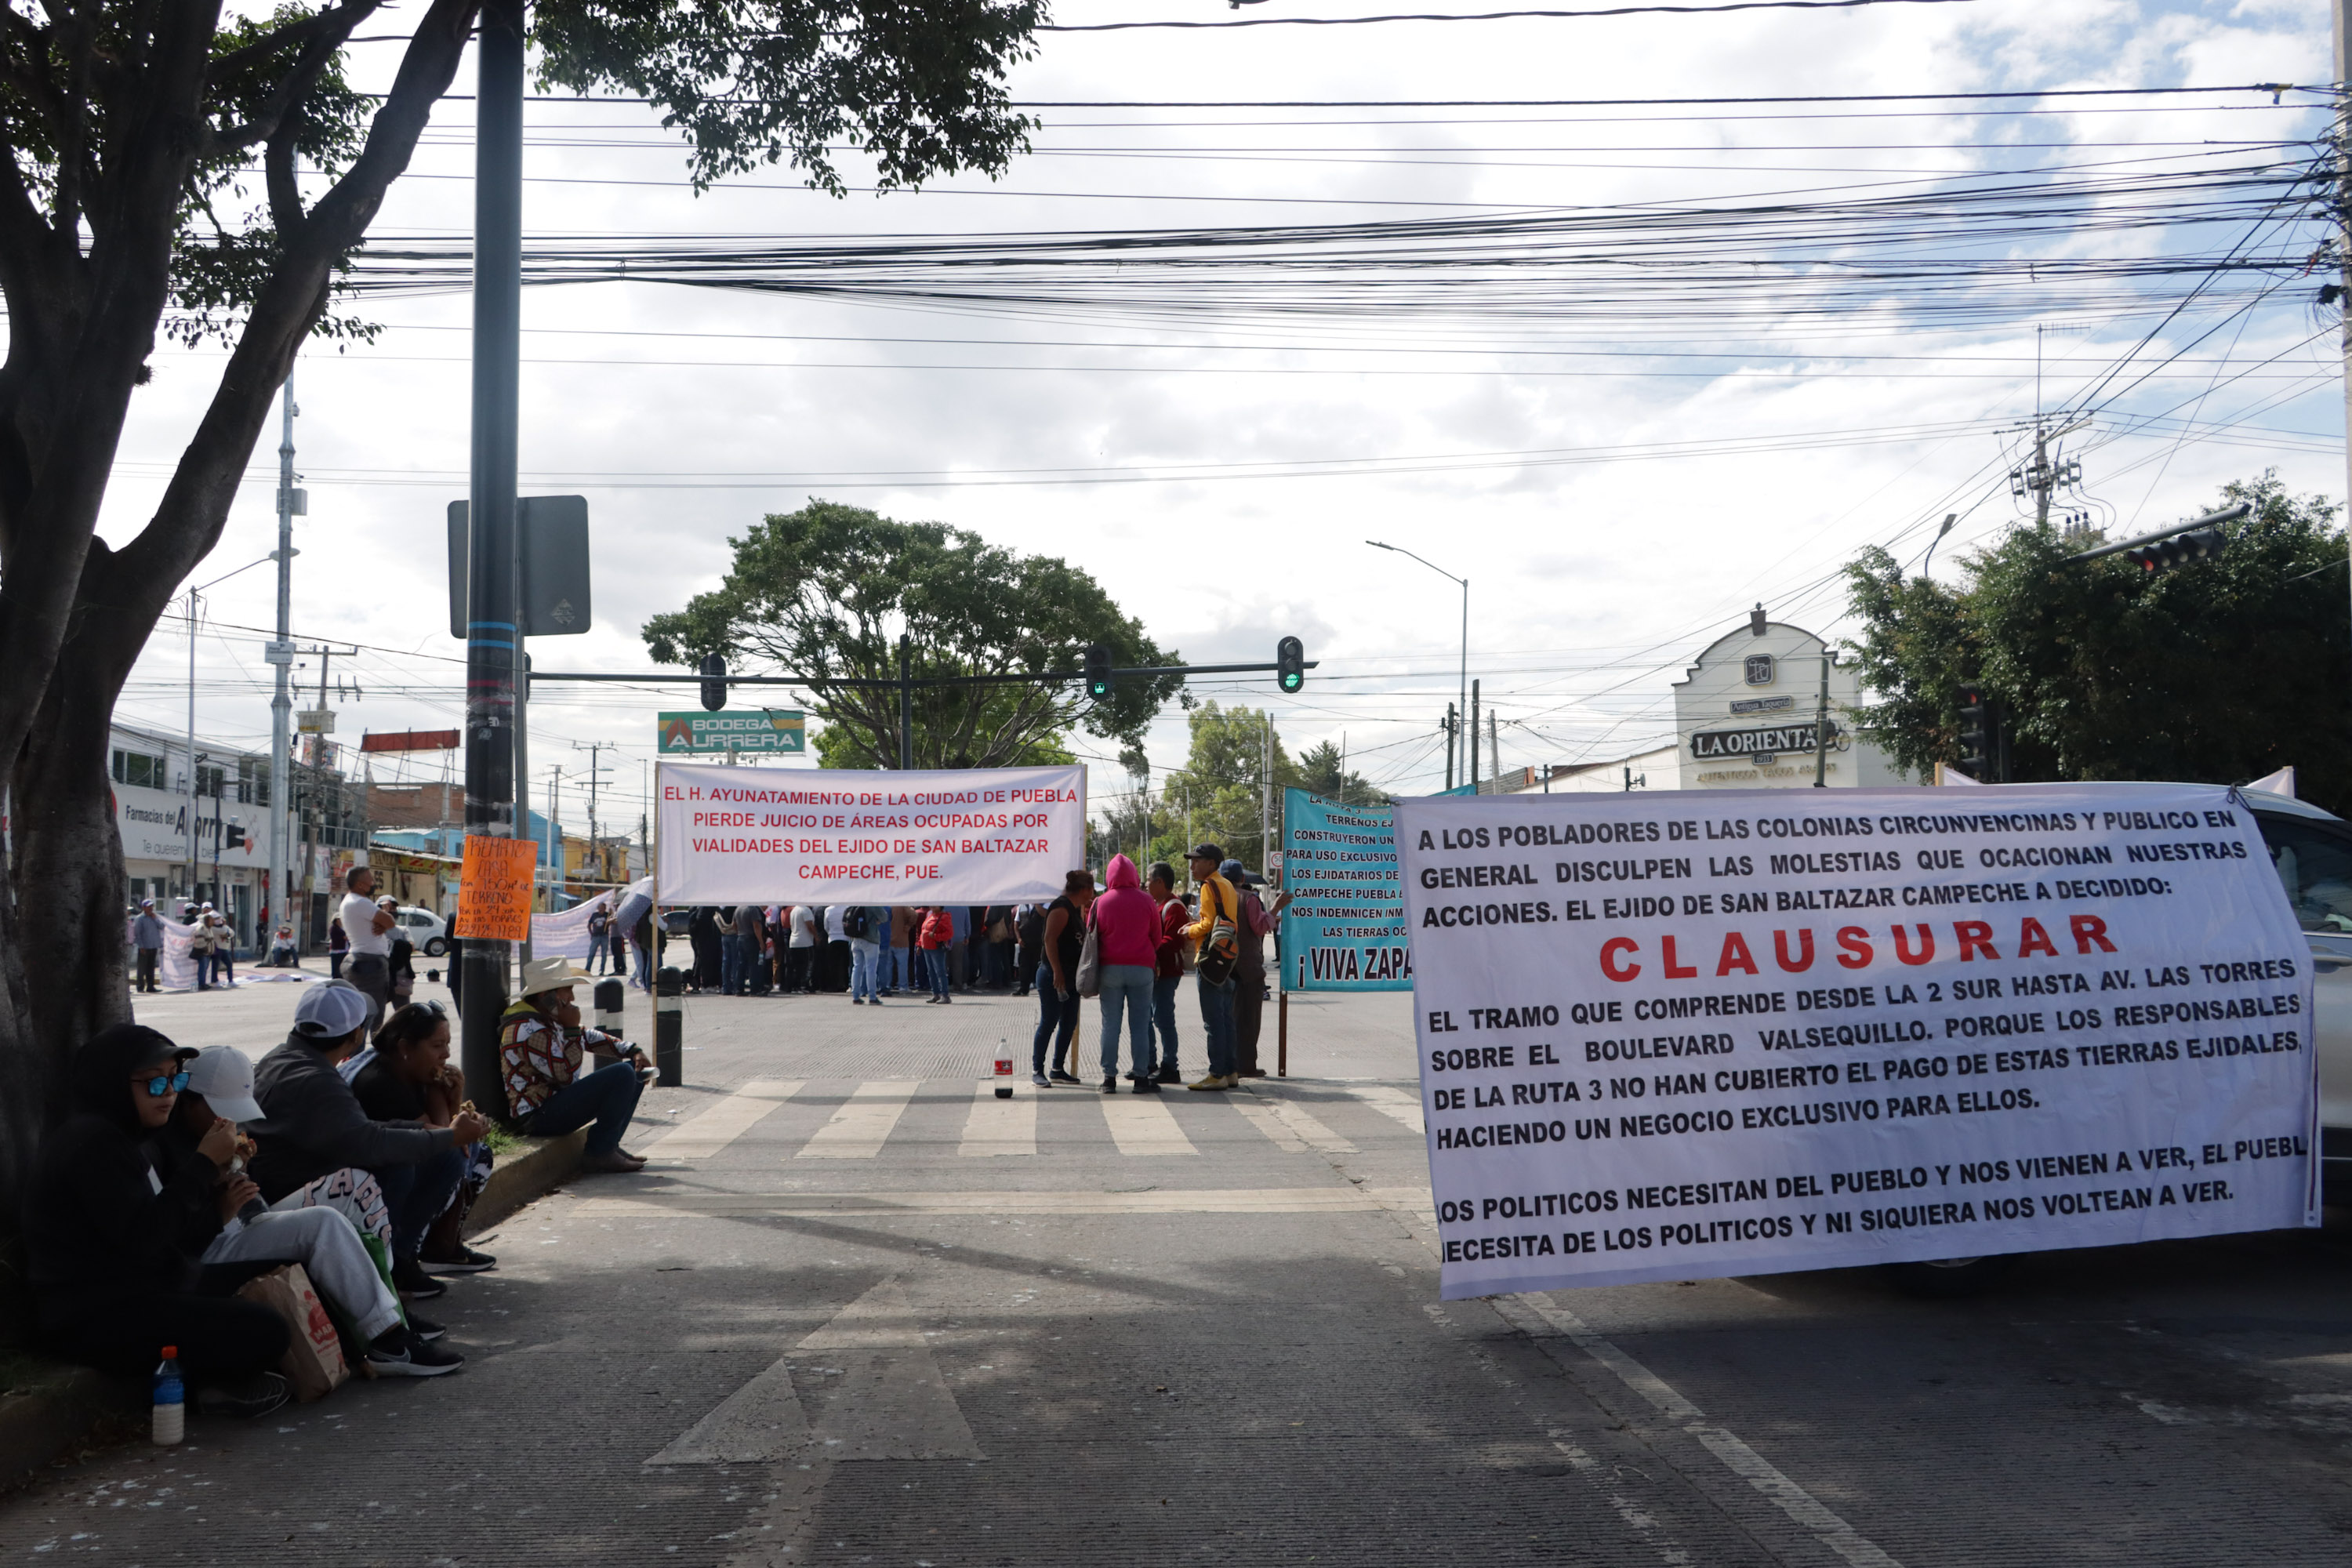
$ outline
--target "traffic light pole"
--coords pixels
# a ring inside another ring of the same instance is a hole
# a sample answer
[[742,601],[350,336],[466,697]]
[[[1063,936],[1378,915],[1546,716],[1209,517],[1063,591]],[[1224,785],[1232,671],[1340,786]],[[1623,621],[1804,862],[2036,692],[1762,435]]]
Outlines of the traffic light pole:
[[[524,59],[524,0],[485,0],[479,14],[470,488],[467,592],[466,825],[467,834],[511,837],[518,830],[515,805],[518,700],[524,677],[517,527],[522,121]],[[508,943],[467,933],[460,907],[461,1060],[468,1098],[488,1110],[503,1107],[497,1033],[506,1004]]]
[[2240,502],[2190,521],[2173,524],[2153,532],[2071,554],[2066,559],[2071,562],[2084,563],[2126,552],[2169,539],[2180,534],[2240,520],[2251,513],[2251,503]]

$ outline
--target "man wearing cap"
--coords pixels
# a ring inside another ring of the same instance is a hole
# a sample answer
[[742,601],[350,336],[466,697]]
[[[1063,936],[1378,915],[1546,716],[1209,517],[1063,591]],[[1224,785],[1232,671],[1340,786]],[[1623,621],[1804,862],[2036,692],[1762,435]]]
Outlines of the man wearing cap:
[[358,1049],[371,1016],[372,999],[349,983],[331,982],[306,989],[297,1005],[295,1026],[286,1041],[262,1060],[256,1072],[257,1098],[263,1115],[251,1128],[261,1146],[249,1169],[266,1198],[273,1203],[327,1173],[347,1167],[368,1171],[382,1187],[393,1230],[394,1282],[404,1296],[420,1300],[442,1294],[446,1289],[425,1274],[417,1259],[426,1228],[449,1203],[465,1171],[464,1147],[487,1136],[490,1123],[476,1111],[462,1112],[449,1128],[372,1121],[335,1066]]
[[[1237,1087],[1234,1057],[1234,1027],[1233,963],[1235,957],[1240,909],[1234,889],[1220,872],[1225,858],[1222,846],[1203,842],[1190,850],[1190,870],[1200,889],[1197,919],[1184,929],[1184,936],[1195,944],[1197,988],[1206,1042],[1208,1074],[1188,1086],[1194,1090],[1220,1090]],[[1213,982],[1210,973],[1219,966],[1225,971]]]
[[152,994],[158,991],[157,970],[164,938],[163,923],[156,913],[154,900],[142,900],[139,912],[132,924],[132,943],[136,955],[136,992]]
[[[590,978],[560,955],[529,962],[522,968],[521,996],[503,1015],[500,1037],[500,1068],[511,1115],[531,1136],[553,1138],[589,1127],[581,1170],[594,1173],[625,1173],[641,1170],[647,1162],[620,1147],[644,1087],[655,1075],[640,1047],[582,1025],[572,986]],[[599,1047],[620,1059],[583,1074],[587,1053]]]
[[[384,1280],[349,1217],[333,1207],[266,1207],[258,1196],[228,1219],[199,1259],[205,1266],[247,1263],[299,1263],[325,1299],[351,1320],[362,1342],[368,1369],[375,1376],[436,1376],[458,1370],[465,1358],[435,1343],[443,1331],[419,1318],[404,1317],[398,1297]],[[253,1065],[240,1050],[222,1045],[201,1051],[189,1065],[189,1079],[163,1134],[191,1155],[216,1127],[261,1120],[261,1109],[252,1097]],[[242,1161],[233,1160],[229,1174],[243,1180]]]

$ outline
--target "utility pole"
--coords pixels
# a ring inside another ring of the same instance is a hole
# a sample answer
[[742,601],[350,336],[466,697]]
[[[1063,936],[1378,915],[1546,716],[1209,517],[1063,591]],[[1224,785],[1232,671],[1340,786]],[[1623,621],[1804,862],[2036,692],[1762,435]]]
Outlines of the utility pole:
[[[517,518],[522,122],[525,59],[523,0],[485,0],[478,14],[476,206],[467,606],[466,827],[469,834],[512,837],[518,829],[517,725],[523,657]],[[493,1112],[505,1104],[499,1063],[498,1024],[507,1004],[507,943],[472,936],[463,943],[462,1062],[467,1096]]]
[[[277,611],[274,639],[264,654],[274,668],[269,793],[268,856],[269,900],[276,921],[293,924],[290,828],[291,772],[292,644],[290,638],[290,573],[293,555],[292,521],[300,497],[295,487],[293,423],[299,413],[290,373],[282,390],[277,564]],[[308,922],[295,924],[297,952]]]
[[1272,823],[1271,793],[1271,763],[1273,725],[1269,710],[1265,716],[1262,742],[1261,779],[1261,814],[1262,834],[1260,874],[1266,874],[1270,867]]
[[1819,703],[1817,716],[1816,773],[1814,788],[1825,788],[1826,751],[1829,728],[1829,679],[1831,658],[1826,649],[1822,657]]
[[1487,712],[1489,752],[1489,777],[1495,781],[1499,794],[1499,747],[1496,713],[1490,709]]
[[1455,705],[1449,702],[1443,726],[1446,741],[1445,788],[1449,793],[1454,786],[1455,763],[1455,738],[1457,721]]
[[1478,736],[1480,700],[1479,681],[1471,682],[1468,714],[1468,722],[1464,751],[1467,764],[1467,781],[1472,795],[1476,795],[1479,777],[1477,740]]
[[909,769],[913,766],[910,659],[910,637],[903,632],[898,640],[898,706],[900,742],[899,748],[899,768]]
[[[2338,235],[2339,260],[2338,280],[2346,291],[2338,302],[2342,310],[2342,358],[2347,369],[2352,369],[2352,209],[2347,209],[2347,196],[2352,196],[2352,103],[2345,98],[2345,84],[2352,79],[2352,17],[2347,17],[2347,0],[2332,0],[2333,41],[2332,62],[2337,110],[2336,130],[2338,142],[2339,173],[2337,208],[2343,226]],[[2345,416],[2347,433],[2352,435],[2352,385],[2347,385]],[[2352,474],[2352,449],[2347,449],[2347,471]],[[2347,534],[2347,548],[2352,548],[2352,534]]]
[[198,605],[197,591],[192,586],[188,595],[188,668],[186,723],[187,793],[185,828],[187,857],[187,895],[193,899],[198,874],[198,851],[196,840],[197,795],[197,756],[194,745],[195,710],[195,658]]
[[616,749],[614,742],[589,742],[584,748],[575,741],[573,750],[587,749],[591,753],[591,764],[587,774],[588,784],[589,837],[590,852],[599,873],[597,880],[614,880],[604,873],[610,869],[604,864],[598,832],[597,798],[599,784],[601,750]]

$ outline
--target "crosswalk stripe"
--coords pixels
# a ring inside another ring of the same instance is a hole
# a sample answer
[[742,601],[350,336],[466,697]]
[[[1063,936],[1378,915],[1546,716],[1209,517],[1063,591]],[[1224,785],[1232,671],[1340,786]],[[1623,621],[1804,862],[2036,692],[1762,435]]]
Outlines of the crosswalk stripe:
[[652,1163],[664,1166],[707,1159],[719,1152],[804,1087],[805,1080],[755,1080],[749,1082],[695,1119],[669,1129],[642,1146],[656,1155]]
[[997,1099],[993,1079],[980,1081],[964,1128],[959,1155],[967,1157],[1034,1156],[1036,1152],[1036,1095],[1017,1089],[1011,1100]]
[[872,1158],[878,1154],[920,1086],[916,1081],[880,1081],[859,1083],[847,1102],[796,1152],[796,1158]]
[[1403,1124],[1416,1133],[1426,1133],[1421,1103],[1418,1099],[1392,1086],[1383,1085],[1349,1086],[1349,1092],[1373,1108]]
[[1326,1153],[1352,1153],[1357,1152],[1357,1146],[1297,1104],[1275,1100],[1266,1109],[1306,1147]]
[[1122,1155],[1129,1156],[1184,1155],[1196,1156],[1199,1152],[1166,1105],[1154,1096],[1103,1096],[1100,1102],[1104,1117]]
[[1277,1117],[1271,1106],[1255,1103],[1246,1098],[1235,1096],[1229,1102],[1241,1116],[1286,1152],[1306,1152],[1309,1147],[1298,1134]]
[[887,1218],[925,1215],[1105,1215],[1350,1213],[1386,1210],[1418,1214],[1433,1225],[1429,1188],[1376,1188],[1341,1185],[1298,1189],[1150,1190],[1138,1192],[1021,1191],[761,1194],[709,1192],[646,1193],[632,1196],[586,1199],[573,1212],[583,1220],[667,1215],[721,1218],[775,1217]]

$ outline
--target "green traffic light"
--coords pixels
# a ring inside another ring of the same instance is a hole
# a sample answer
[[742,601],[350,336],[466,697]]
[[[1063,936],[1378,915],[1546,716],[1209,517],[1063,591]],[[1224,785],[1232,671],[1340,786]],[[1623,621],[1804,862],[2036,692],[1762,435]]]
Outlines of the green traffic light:
[[1286,672],[1280,676],[1279,684],[1284,692],[1294,693],[1301,689],[1304,678],[1302,673],[1295,672]]

